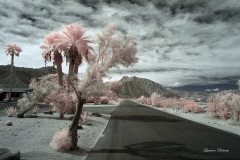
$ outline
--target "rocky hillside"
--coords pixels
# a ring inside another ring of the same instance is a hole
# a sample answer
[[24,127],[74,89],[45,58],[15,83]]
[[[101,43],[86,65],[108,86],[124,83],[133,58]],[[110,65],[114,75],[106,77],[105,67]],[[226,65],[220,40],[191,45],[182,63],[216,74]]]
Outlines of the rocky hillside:
[[[13,82],[12,87],[22,87],[20,88],[28,87],[29,83],[32,78],[35,78],[43,76],[47,74],[54,73],[56,73],[54,69],[51,67],[43,67],[38,69],[19,67],[14,67],[12,77]],[[0,87],[9,87],[10,67],[10,65],[5,65],[7,66],[0,65]]]
[[153,92],[159,93],[161,95],[165,97],[180,97],[176,94],[174,94],[166,89],[161,85],[157,83],[147,79],[135,77],[129,77],[125,76],[119,81],[121,81],[123,85],[119,88],[118,93],[119,97],[124,98],[138,98],[141,96],[150,97]]

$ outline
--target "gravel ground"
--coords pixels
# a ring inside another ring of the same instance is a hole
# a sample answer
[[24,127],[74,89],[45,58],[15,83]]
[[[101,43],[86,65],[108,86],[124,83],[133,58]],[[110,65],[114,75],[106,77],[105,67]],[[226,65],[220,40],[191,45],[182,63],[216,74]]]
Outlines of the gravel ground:
[[[72,115],[66,115],[64,119],[56,119],[59,115],[55,112],[54,115],[46,115],[42,113],[38,113],[36,118],[24,118],[20,119],[16,117],[10,117],[4,116],[0,117],[0,130],[1,134],[0,141],[0,148],[6,148],[12,150],[20,150],[21,154],[21,160],[60,160],[64,159],[70,160],[74,159],[83,160],[87,157],[88,153],[102,135],[102,133],[107,125],[109,120],[111,111],[115,109],[118,103],[111,105],[98,105],[97,107],[90,104],[84,106],[85,111],[91,110],[102,114],[103,117],[94,117],[91,114],[83,127],[83,130],[78,130],[78,135],[80,136],[78,144],[80,148],[79,150],[67,152],[58,152],[53,150],[49,145],[51,141],[54,134],[58,131],[64,129],[68,129],[71,122],[68,118]],[[13,126],[6,126],[5,123],[9,120],[13,121]],[[110,113],[108,114],[103,114],[103,113]]]

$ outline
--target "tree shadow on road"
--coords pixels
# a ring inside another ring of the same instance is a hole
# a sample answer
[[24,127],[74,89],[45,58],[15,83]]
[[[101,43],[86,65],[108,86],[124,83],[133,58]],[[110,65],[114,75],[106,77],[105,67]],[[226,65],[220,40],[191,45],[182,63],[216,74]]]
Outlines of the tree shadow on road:
[[112,116],[111,119],[120,120],[134,121],[147,122],[181,122],[181,120],[173,119],[168,118],[163,116],[159,116],[145,115],[129,115],[127,116]]
[[122,147],[125,149],[101,149],[97,150],[93,149],[90,153],[106,153],[121,154],[126,153],[124,154],[129,154],[136,157],[141,157],[150,160],[162,160],[160,159],[169,160],[202,160],[216,158],[211,156],[217,156],[217,159],[222,159],[215,153],[209,153],[207,154],[203,152],[197,151],[187,147],[186,145],[170,141],[157,142],[153,141],[154,142],[146,142],[124,146]]

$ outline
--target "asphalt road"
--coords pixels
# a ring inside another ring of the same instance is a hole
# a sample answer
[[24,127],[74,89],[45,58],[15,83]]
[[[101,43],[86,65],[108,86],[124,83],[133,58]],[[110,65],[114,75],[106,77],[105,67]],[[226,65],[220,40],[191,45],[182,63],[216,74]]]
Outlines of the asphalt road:
[[97,143],[90,153],[86,160],[175,160],[185,160],[192,159],[190,160],[213,159],[240,159],[240,136],[229,133],[187,120],[148,107],[142,106],[136,103],[128,101],[123,101],[116,110],[112,112],[112,116],[107,127],[103,133],[104,135]]

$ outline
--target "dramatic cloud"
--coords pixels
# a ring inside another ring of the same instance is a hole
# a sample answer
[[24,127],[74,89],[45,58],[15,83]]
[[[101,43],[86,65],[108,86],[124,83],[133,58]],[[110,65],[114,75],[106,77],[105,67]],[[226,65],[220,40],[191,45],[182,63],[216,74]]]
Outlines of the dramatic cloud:
[[[239,62],[240,58],[240,1],[236,0],[227,1],[223,0],[153,0],[149,2],[146,0],[117,1],[105,0],[70,0],[66,1],[62,0],[40,0],[36,1],[22,0],[15,1],[11,0],[0,0],[0,45],[0,64],[5,65],[10,63],[10,58],[3,54],[5,45],[9,43],[14,43],[22,47],[23,51],[20,57],[16,58],[15,65],[25,67],[43,67],[44,63],[39,46],[43,41],[44,35],[52,31],[61,29],[63,25],[74,22],[82,23],[88,29],[87,34],[92,37],[103,28],[107,23],[114,22],[120,32],[131,35],[138,42],[138,52],[139,62],[136,66],[126,69],[122,68],[122,75],[120,75],[113,69],[112,80],[118,80],[124,75],[141,77],[150,79],[160,83],[166,86],[178,86],[192,84],[220,83],[220,79],[226,79],[230,77],[240,78],[239,72],[240,68]],[[87,66],[83,64],[81,73]],[[67,71],[65,64],[64,71]]]

